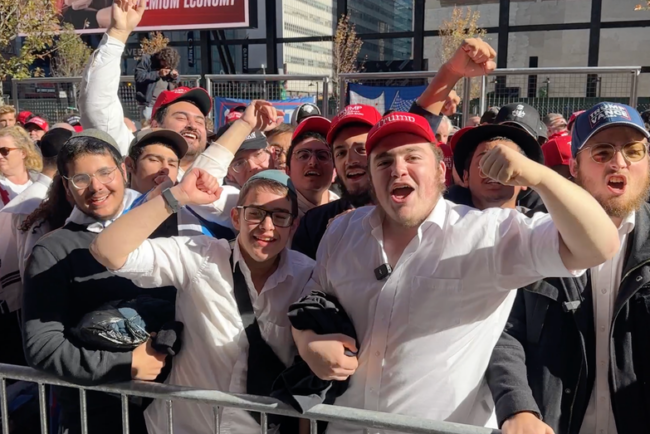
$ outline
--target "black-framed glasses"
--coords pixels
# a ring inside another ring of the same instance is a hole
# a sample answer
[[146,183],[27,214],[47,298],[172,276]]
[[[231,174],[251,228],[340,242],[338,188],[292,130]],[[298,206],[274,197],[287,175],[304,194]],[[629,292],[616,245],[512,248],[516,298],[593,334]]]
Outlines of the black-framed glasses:
[[244,170],[246,165],[252,162],[259,165],[267,161],[271,154],[265,149],[261,149],[248,157],[249,158],[236,160],[230,165],[235,173],[239,173]]
[[83,189],[89,187],[92,181],[92,178],[96,178],[99,182],[103,184],[107,184],[113,181],[115,177],[117,166],[111,168],[103,168],[92,174],[83,173],[77,174],[71,177],[62,176],[63,178],[70,181],[76,189]]
[[332,162],[332,155],[330,151],[324,150],[319,150],[313,151],[309,149],[303,149],[298,151],[294,154],[297,161],[304,162],[308,161],[314,154],[319,162]]
[[271,211],[255,206],[236,206],[237,209],[243,210],[244,220],[251,223],[260,223],[264,221],[267,216],[270,216],[274,226],[285,228],[292,225],[294,217],[290,212],[282,211]]
[[11,151],[18,150],[20,149],[18,148],[11,148],[3,147],[1,148],[0,149],[0,155],[2,155],[4,157],[8,157]]
[[609,143],[600,143],[578,151],[581,152],[588,150],[593,161],[597,163],[603,164],[612,160],[619,150],[628,163],[639,162],[647,155],[648,149],[648,144],[641,141],[634,141],[619,147]]

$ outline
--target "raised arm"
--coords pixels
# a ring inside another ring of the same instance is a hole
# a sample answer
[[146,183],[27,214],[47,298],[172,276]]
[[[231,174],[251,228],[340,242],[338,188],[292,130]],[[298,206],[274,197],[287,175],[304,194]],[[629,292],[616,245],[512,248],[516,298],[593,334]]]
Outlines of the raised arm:
[[79,103],[82,127],[87,128],[94,128],[102,130],[109,134],[117,141],[122,155],[127,155],[129,146],[134,136],[124,122],[124,113],[118,94],[121,72],[120,64],[125,45],[129,35],[140,21],[144,12],[146,2],[142,0],[137,8],[133,8],[128,0],[115,0],[112,7],[111,25],[104,36],[98,48],[91,57],[82,78]]
[[495,59],[496,53],[488,43],[480,39],[472,38],[464,41],[452,57],[442,66],[423,93],[417,100],[418,106],[427,111],[434,114],[440,114],[448,96],[458,81],[464,77],[476,77],[485,75],[494,70],[496,67]]
[[480,165],[482,172],[487,176],[506,185],[527,186],[538,192],[551,216],[559,234],[559,253],[565,267],[569,270],[581,270],[601,264],[611,258],[618,252],[620,244],[617,229],[605,212],[595,199],[582,188],[548,168],[529,159],[517,151],[504,145],[498,145],[481,158]]
[[[174,211],[166,202],[162,195],[160,195],[124,214],[102,232],[91,244],[90,251],[97,261],[111,270],[117,270],[123,267],[131,253],[143,244],[159,225],[167,219]],[[193,169],[186,173],[181,183],[169,189],[179,206],[192,205],[200,205],[214,202],[218,199],[220,189],[217,180],[201,169]]]

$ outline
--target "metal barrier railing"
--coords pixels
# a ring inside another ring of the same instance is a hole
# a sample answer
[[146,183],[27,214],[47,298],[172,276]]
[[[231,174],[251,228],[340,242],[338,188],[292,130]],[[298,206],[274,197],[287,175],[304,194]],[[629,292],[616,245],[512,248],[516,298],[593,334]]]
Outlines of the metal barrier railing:
[[[19,110],[27,110],[45,116],[52,123],[62,120],[78,107],[79,85],[82,77],[44,77],[19,80],[12,80],[12,104]],[[121,76],[118,95],[122,103],[125,116],[140,121],[140,113],[135,95],[134,76]],[[181,86],[198,87],[201,75],[185,75],[180,77]]]
[[[126,383],[87,387],[83,387],[63,381],[51,375],[25,367],[0,364],[0,416],[2,420],[2,433],[9,433],[9,417],[6,387],[6,379],[34,382],[38,384],[41,434],[48,434],[48,419],[45,389],[45,385],[72,387],[80,390],[81,425],[83,434],[87,434],[87,421],[85,411],[86,391],[91,390],[121,395],[123,429],[123,433],[128,433],[128,396],[133,396],[165,400],[167,404],[168,433],[173,434],[173,401],[182,401],[212,405],[214,409],[214,433],[220,433],[220,407],[229,407],[261,413],[261,421],[266,421],[266,414],[277,414],[310,420],[310,434],[316,434],[316,421],[343,422],[356,425],[367,429],[395,431],[405,433],[438,434],[499,434],[497,430],[453,423],[436,421],[395,414],[382,413],[366,410],[327,405],[317,405],[305,414],[298,413],[289,406],[271,398],[239,394],[230,394],[212,390],[196,389],[172,385],[134,381]],[[266,433],[265,424],[262,423],[261,432]]]
[[296,75],[246,74],[244,75],[205,75],[206,87],[212,97],[243,99],[283,100],[288,98],[315,97],[316,103],[325,115],[329,115],[329,75]]
[[[561,113],[567,116],[576,111],[589,108],[599,101],[608,101],[623,102],[636,108],[638,101],[638,81],[641,67],[633,66],[620,67],[554,68],[519,68],[497,69],[488,76],[460,81],[456,88],[457,93],[462,97],[461,107],[462,119],[467,119],[471,113],[481,115],[489,106],[500,106],[516,102],[526,102],[536,108],[542,117],[551,112]],[[339,105],[344,106],[348,97],[347,87],[349,83],[354,82],[372,86],[401,85],[419,85],[434,77],[437,71],[421,72],[377,73],[361,73],[339,74]]]

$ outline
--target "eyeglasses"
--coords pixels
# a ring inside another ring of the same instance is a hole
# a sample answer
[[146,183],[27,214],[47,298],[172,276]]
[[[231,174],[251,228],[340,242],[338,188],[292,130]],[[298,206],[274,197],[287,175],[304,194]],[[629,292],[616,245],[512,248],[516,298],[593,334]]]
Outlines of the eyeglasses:
[[266,149],[262,149],[251,155],[246,159],[239,159],[233,162],[231,165],[232,168],[235,173],[239,173],[245,169],[245,165],[250,163],[261,164],[267,161],[270,155]]
[[624,158],[628,163],[641,161],[647,154],[648,150],[648,144],[644,142],[634,141],[619,147],[609,143],[602,143],[580,150],[579,153],[589,149],[591,158],[594,162],[603,164],[611,161],[619,150],[622,154]]
[[4,157],[8,157],[8,156],[11,151],[17,150],[20,148],[11,148],[3,147],[1,148],[0,149],[0,155],[2,155]]
[[254,206],[237,206],[236,209],[243,209],[244,213],[244,220],[251,223],[260,223],[265,220],[267,216],[270,216],[274,226],[285,228],[291,226],[293,222],[293,216],[290,212],[282,211],[270,211]]
[[84,173],[77,174],[70,178],[65,176],[63,178],[70,181],[76,189],[84,189],[90,186],[92,178],[96,178],[99,182],[105,185],[113,181],[115,177],[117,166],[111,168],[104,168],[99,170],[95,173],[91,175]]
[[322,150],[313,151],[309,149],[304,149],[299,151],[294,154],[297,161],[305,162],[311,159],[312,155],[315,155],[318,161],[323,162],[332,162],[332,155],[330,151]]
[[[350,148],[353,151],[358,155],[362,156],[366,156],[366,150],[365,145],[361,144],[358,145]],[[335,152],[335,157],[337,158],[341,158],[345,156],[343,155],[346,151],[344,149],[340,149]]]

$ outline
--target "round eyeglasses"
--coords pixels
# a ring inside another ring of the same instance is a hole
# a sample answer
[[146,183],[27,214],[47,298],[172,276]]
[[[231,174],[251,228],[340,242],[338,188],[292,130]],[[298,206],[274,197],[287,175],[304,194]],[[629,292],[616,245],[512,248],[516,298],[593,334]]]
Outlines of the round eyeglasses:
[[619,147],[609,143],[601,143],[582,149],[578,153],[588,150],[593,161],[602,164],[606,163],[612,160],[618,151],[620,151],[627,162],[632,163],[640,161],[647,155],[648,149],[648,144],[640,141],[634,141]]
[[103,184],[107,184],[113,181],[115,177],[117,166],[116,166],[112,168],[103,168],[92,174],[81,173],[70,177],[63,176],[63,178],[70,181],[76,189],[84,189],[90,186],[93,177]]
[[244,170],[246,165],[252,163],[259,165],[267,161],[271,154],[265,149],[261,149],[245,159],[239,159],[233,162],[231,165],[232,168],[235,173],[240,173]]

